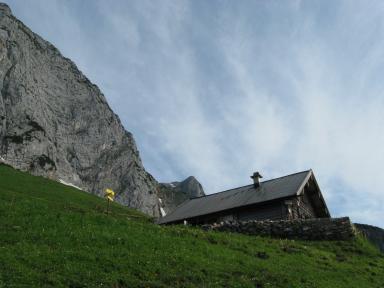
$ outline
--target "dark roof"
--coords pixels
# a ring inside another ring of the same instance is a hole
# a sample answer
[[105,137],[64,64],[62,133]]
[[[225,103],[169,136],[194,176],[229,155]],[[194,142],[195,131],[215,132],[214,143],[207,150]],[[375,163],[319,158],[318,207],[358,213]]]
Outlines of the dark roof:
[[304,185],[312,174],[312,170],[305,171],[261,182],[259,187],[255,188],[253,184],[216,193],[197,198],[191,199],[186,201],[179,206],[172,212],[164,217],[159,219],[159,224],[181,221],[186,219],[230,209],[264,202],[296,195],[300,192]]

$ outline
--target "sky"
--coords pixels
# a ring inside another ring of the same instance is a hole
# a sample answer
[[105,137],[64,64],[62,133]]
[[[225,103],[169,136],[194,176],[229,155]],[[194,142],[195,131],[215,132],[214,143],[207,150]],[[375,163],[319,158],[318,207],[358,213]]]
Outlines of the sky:
[[333,217],[350,216],[352,221],[384,227],[384,75],[384,1],[246,1],[203,1],[87,0],[5,0],[15,15],[35,32],[56,46],[63,55],[73,60],[84,74],[103,91],[111,107],[119,116],[127,130],[133,133],[145,167],[159,182],[177,181],[193,175],[200,181],[208,194],[252,183],[249,175],[258,170],[266,180],[312,168]]

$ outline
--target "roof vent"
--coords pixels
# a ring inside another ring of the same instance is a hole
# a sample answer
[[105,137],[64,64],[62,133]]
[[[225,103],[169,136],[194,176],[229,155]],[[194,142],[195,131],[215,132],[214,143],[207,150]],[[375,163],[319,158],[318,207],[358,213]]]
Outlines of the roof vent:
[[261,174],[258,172],[254,172],[252,176],[249,176],[253,179],[254,183],[254,187],[257,188],[260,186],[260,178],[263,178]]

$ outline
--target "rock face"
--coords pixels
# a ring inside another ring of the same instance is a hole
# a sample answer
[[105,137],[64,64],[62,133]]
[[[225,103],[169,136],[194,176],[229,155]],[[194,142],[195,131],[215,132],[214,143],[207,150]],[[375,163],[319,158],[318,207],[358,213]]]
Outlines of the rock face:
[[62,56],[55,47],[37,35],[12,15],[11,11],[6,4],[0,4],[0,156],[5,162],[16,168],[47,177],[76,185],[89,192],[100,195],[106,187],[114,189],[117,194],[116,200],[125,205],[136,208],[150,215],[157,217],[160,213],[159,199],[156,193],[158,184],[152,176],[144,170],[133,136],[124,129],[117,115],[113,113],[100,90],[83,75],[72,61]]
[[201,197],[205,195],[202,185],[197,181],[195,177],[191,176],[180,182],[162,183],[159,186],[158,195],[160,198],[161,206],[164,213],[167,214],[171,212],[179,205],[183,202],[191,198]]
[[181,182],[173,182],[171,183],[175,186],[175,190],[185,194],[190,198],[194,198],[198,197],[205,196],[205,194],[202,186],[194,176],[190,176]]

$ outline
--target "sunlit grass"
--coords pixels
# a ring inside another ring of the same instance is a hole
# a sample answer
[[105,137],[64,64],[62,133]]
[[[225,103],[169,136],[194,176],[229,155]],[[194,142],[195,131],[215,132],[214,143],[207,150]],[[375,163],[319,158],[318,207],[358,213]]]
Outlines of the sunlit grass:
[[215,232],[205,232],[197,228],[178,226],[171,227],[154,225],[150,217],[112,202],[108,216],[106,212],[106,200],[41,177],[35,177],[0,164],[0,287],[384,287],[384,256],[362,238],[351,241],[319,242],[283,240]]

